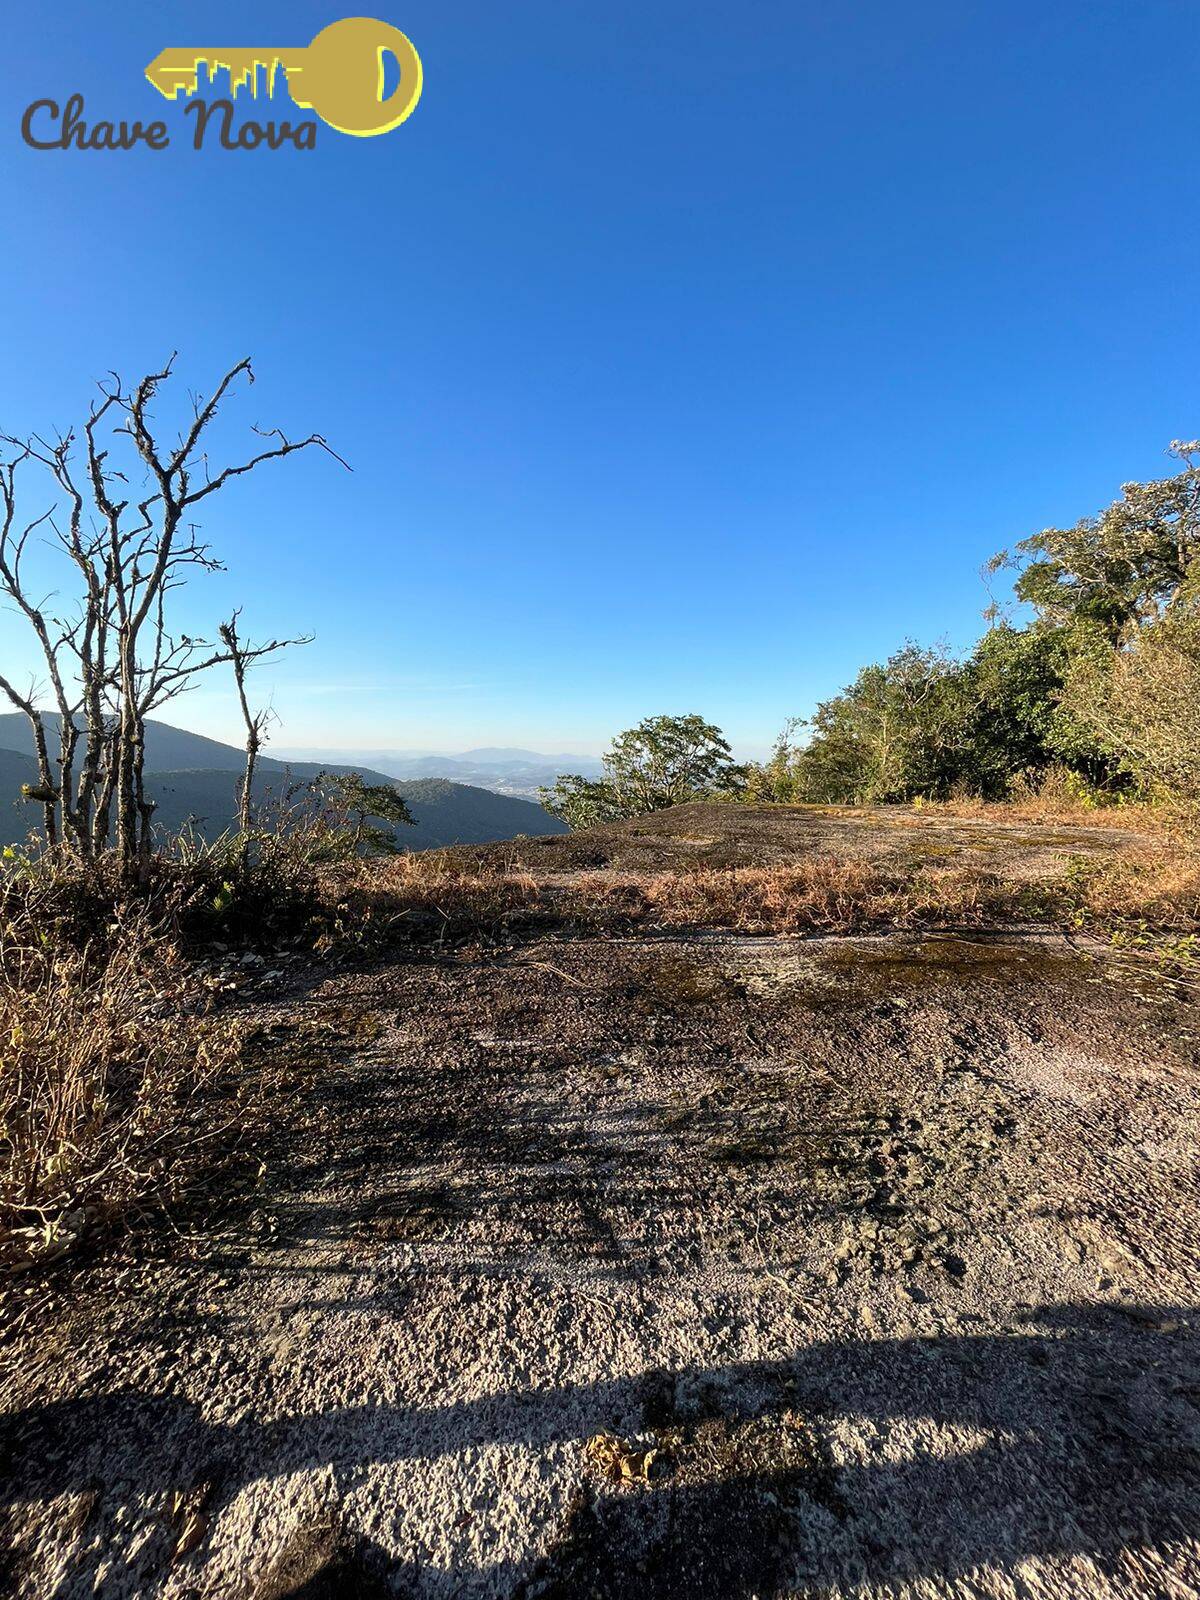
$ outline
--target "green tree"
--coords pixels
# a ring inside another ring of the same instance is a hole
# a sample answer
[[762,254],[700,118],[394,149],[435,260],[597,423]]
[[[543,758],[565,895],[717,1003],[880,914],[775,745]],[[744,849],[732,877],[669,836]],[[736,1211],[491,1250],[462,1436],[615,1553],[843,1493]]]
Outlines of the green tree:
[[391,826],[381,827],[381,823],[396,825],[416,825],[401,794],[392,785],[369,785],[358,774],[352,773],[323,775],[318,780],[325,803],[325,817],[332,837],[341,840],[347,853],[355,855],[386,854],[397,852],[400,848]]
[[1105,645],[1078,652],[1068,666],[1061,709],[1115,765],[1145,792],[1167,796],[1193,804],[1200,802],[1200,608],[1176,605],[1164,618],[1135,630],[1117,647]]
[[797,800],[796,766],[802,747],[795,742],[796,731],[805,725],[803,718],[788,718],[777,738],[770,757],[764,763],[750,763],[745,770],[745,781],[737,797],[746,803],[756,804],[767,803],[787,804]]
[[588,780],[579,775],[560,775],[553,788],[541,790],[541,800],[546,809],[576,829],[655,811],[715,793],[728,793],[743,779],[743,769],[733,762],[731,750],[720,729],[694,714],[683,716],[659,716],[648,718],[615,738],[603,760],[605,775],[601,780]]
[[544,809],[564,821],[574,830],[593,827],[621,819],[627,813],[622,810],[612,784],[605,780],[590,780],[579,774],[559,775],[552,788],[539,790],[539,797]]
[[1017,777],[1065,764],[1093,785],[1127,789],[1133,782],[1185,796],[1196,795],[1200,756],[1200,495],[1200,441],[1170,447],[1182,470],[1158,482],[1126,484],[1113,506],[1066,529],[1047,529],[995,558],[992,568],[1016,567],[1015,594],[1037,614],[1023,629],[1007,622],[991,627],[965,661],[909,642],[885,662],[866,666],[847,689],[820,704],[807,724],[807,742],[798,747],[789,722],[769,762],[750,768],[743,793],[747,799],[820,802],[889,802],[961,791],[993,799],[1006,797]]
[[967,790],[993,800],[1005,797],[1016,774],[1037,773],[1063,760],[1069,745],[1076,745],[1074,753],[1082,758],[1090,752],[1094,741],[1080,741],[1058,709],[1072,646],[1073,630],[1046,624],[1020,629],[1006,623],[993,627],[983,636],[966,666],[968,696],[971,706],[959,781]]
[[1120,498],[1097,516],[1084,518],[1069,529],[1049,529],[1020,543],[1013,558],[1002,552],[992,566],[1015,565],[1019,569],[1014,588],[1019,599],[1034,606],[1038,618],[1022,637],[1052,657],[1057,684],[1046,683],[1051,713],[1036,712],[1046,746],[1093,781],[1115,788],[1131,782],[1190,797],[1200,751],[1192,702],[1195,689],[1195,620],[1200,600],[1200,441],[1175,442],[1168,453],[1181,463],[1181,471],[1159,481],[1123,484]]
[[1115,644],[1129,628],[1157,621],[1196,580],[1200,553],[1200,441],[1173,442],[1168,453],[1183,464],[1181,471],[1160,481],[1123,484],[1120,498],[1097,516],[1083,518],[1069,529],[1048,529],[1019,543],[1014,556],[1002,551],[991,564],[994,571],[1008,564],[1020,569],[1014,587],[1017,598],[1033,606],[1041,619],[1060,626],[1082,621],[1101,625]]
[[604,759],[605,769],[624,814],[631,815],[663,809],[730,786],[736,779],[737,770],[728,744],[719,728],[694,715],[649,717],[616,738]]
[[910,642],[885,662],[865,667],[847,690],[820,704],[809,722],[810,740],[796,756],[792,768],[795,798],[818,802],[858,801],[868,803],[904,800],[916,795],[946,793],[960,775],[969,740],[970,682],[962,666],[942,648],[924,648]]

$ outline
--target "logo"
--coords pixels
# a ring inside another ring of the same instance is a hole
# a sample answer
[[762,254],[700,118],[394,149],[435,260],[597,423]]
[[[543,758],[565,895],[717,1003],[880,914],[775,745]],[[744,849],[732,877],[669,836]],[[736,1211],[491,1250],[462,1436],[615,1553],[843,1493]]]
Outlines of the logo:
[[[246,84],[256,96],[259,67],[264,70],[267,96],[272,97],[277,73],[283,72],[292,98],[301,109],[310,109],[338,132],[364,138],[392,131],[409,117],[422,91],[422,66],[415,48],[400,30],[371,18],[351,18],[333,23],[318,33],[306,48],[168,48],[146,67],[146,77],[167,99],[175,99],[181,89],[188,97],[196,93],[199,67],[206,64],[210,79],[218,68],[228,69],[233,95]],[[389,97],[383,98],[387,54],[394,55],[400,70],[399,85]]]
[[[210,119],[215,119],[220,146],[227,149],[278,148],[285,144],[305,150],[315,147],[315,122],[261,124],[250,119],[235,125],[233,99],[206,100],[197,96],[203,66],[210,87],[218,71],[228,71],[231,97],[245,87],[257,99],[260,81],[269,100],[281,75],[294,102],[342,134],[363,138],[391,132],[409,117],[419,101],[423,83],[422,63],[414,46],[401,30],[373,18],[358,17],[339,20],[322,29],[307,46],[251,47],[198,46],[165,48],[145,69],[145,78],[170,102],[186,97],[185,114],[195,115],[193,148],[204,148]],[[48,99],[33,102],[24,113],[21,128],[24,141],[34,149],[165,149],[171,140],[166,122],[85,122],[82,94],[68,97],[60,114],[58,102]],[[396,87],[386,94],[390,58],[399,69]]]

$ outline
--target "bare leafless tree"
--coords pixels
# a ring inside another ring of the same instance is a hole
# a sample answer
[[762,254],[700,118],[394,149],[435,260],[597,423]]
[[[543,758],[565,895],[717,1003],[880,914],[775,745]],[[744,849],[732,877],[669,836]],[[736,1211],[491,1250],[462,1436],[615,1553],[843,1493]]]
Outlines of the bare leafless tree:
[[[159,436],[153,414],[154,398],[172,374],[175,357],[128,389],[114,373],[104,382],[81,430],[47,438],[0,435],[10,455],[0,463],[0,592],[26,619],[39,647],[61,731],[55,760],[36,684],[26,693],[0,674],[0,690],[31,722],[39,774],[38,785],[26,794],[43,805],[47,841],[90,858],[108,846],[115,811],[115,845],[123,870],[132,872],[150,856],[153,807],[144,790],[145,724],[150,715],[190,686],[200,672],[233,661],[244,715],[248,715],[244,678],[249,663],[298,640],[275,640],[258,647],[244,645],[237,634],[237,612],[212,641],[171,630],[168,598],[193,572],[220,570],[221,564],[197,535],[196,509],[237,477],[298,451],[317,446],[345,465],[319,434],[292,441],[282,431],[255,429],[264,446],[241,461],[212,470],[206,437],[231,388],[241,379],[254,382],[249,359],[230,367],[207,399],[193,396],[189,422],[169,444]],[[22,566],[31,541],[40,532],[67,557],[78,575],[73,608],[58,609],[56,597],[37,598]],[[53,502],[23,520],[18,513],[18,483],[39,470]],[[248,720],[250,777],[264,730]],[[123,469],[111,456],[117,444],[131,456]],[[240,800],[243,818],[249,801],[248,783]]]
[[246,763],[238,800],[239,826],[243,834],[249,833],[253,820],[252,792],[258,757],[273,713],[269,707],[251,711],[246,684],[247,672],[252,665],[263,657],[293,645],[302,645],[311,642],[311,635],[285,640],[272,640],[260,645],[253,645],[242,637],[238,630],[241,608],[237,608],[229,619],[220,625],[218,634],[233,668],[239,704],[246,731]]

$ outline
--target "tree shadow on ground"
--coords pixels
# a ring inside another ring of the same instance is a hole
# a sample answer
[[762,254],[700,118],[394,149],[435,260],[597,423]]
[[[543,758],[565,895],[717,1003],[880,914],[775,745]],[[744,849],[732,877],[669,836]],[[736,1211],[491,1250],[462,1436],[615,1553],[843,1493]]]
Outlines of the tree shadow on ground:
[[[1032,1310],[1015,1333],[817,1343],[790,1359],[508,1393],[438,1406],[363,1405],[280,1419],[211,1424],[195,1405],[166,1393],[117,1392],[28,1407],[3,1419],[4,1487],[14,1553],[42,1514],[54,1517],[53,1538],[62,1539],[62,1495],[77,1496],[75,1544],[54,1596],[89,1595],[110,1561],[129,1561],[113,1593],[148,1592],[169,1571],[179,1537],[178,1507],[201,1507],[207,1535],[185,1559],[202,1595],[206,1551],[220,1541],[222,1511],[250,1484],[332,1469],[332,1482],[349,1483],[371,1469],[500,1445],[552,1452],[572,1476],[585,1438],[607,1428],[653,1433],[661,1443],[661,1464],[648,1483],[620,1489],[578,1472],[579,1490],[563,1524],[525,1560],[484,1566],[469,1552],[430,1590],[414,1560],[386,1553],[379,1527],[347,1528],[337,1507],[324,1507],[325,1532],[298,1563],[287,1556],[297,1528],[279,1528],[269,1576],[247,1576],[247,1599],[423,1593],[569,1597],[594,1593],[746,1600],[757,1594],[824,1594],[829,1586],[955,1579],[987,1565],[1009,1571],[1028,1557],[1085,1558],[1102,1572],[1171,1549],[1200,1535],[1200,1393],[1197,1344],[1179,1309],[1057,1307]],[[865,1422],[878,1447],[855,1461],[833,1447],[840,1426]],[[137,1502],[140,1543],[131,1555],[128,1507]],[[23,1557],[13,1553],[7,1578],[16,1587]]]

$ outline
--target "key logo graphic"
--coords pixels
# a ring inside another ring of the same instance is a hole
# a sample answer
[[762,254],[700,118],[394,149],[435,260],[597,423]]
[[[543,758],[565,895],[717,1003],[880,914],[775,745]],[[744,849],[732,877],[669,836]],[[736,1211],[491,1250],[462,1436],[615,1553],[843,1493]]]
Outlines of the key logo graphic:
[[[422,92],[422,66],[418,53],[406,35],[393,26],[371,18],[357,17],[334,22],[319,32],[307,47],[219,47],[203,46],[165,49],[146,67],[146,79],[168,99],[196,94],[201,64],[211,77],[218,69],[228,69],[232,96],[245,86],[257,97],[261,71],[267,97],[273,96],[277,75],[283,73],[290,95],[299,107],[313,112],[335,130],[356,137],[370,137],[394,130],[413,113]],[[394,57],[399,67],[399,85],[384,98],[388,55]]]

